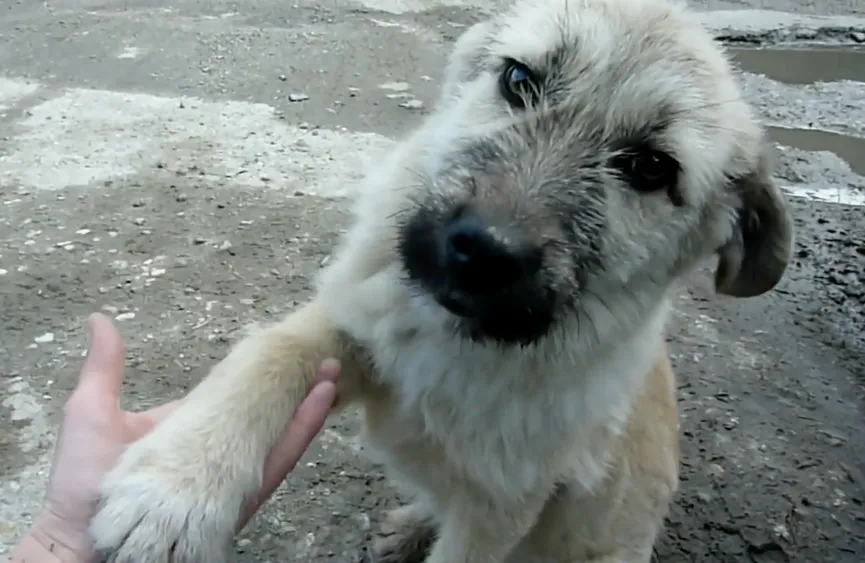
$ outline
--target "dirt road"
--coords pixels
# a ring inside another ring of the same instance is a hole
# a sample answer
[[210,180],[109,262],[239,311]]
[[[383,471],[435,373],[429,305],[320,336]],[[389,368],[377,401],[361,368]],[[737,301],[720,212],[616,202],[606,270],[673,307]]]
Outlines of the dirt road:
[[[277,317],[308,296],[312,279],[346,220],[345,191],[370,160],[420,119],[431,102],[447,47],[487,4],[443,1],[421,13],[422,0],[370,0],[363,3],[260,0],[255,2],[146,0],[34,2],[0,2],[0,476],[0,555],[13,544],[39,506],[59,410],[73,383],[84,349],[83,320],[94,309],[113,315],[128,344],[130,360],[125,395],[128,406],[143,407],[184,394],[220,359],[245,323]],[[796,258],[783,284],[769,295],[742,302],[713,296],[707,272],[700,272],[683,291],[669,336],[679,378],[683,437],[682,488],[657,556],[664,563],[815,562],[844,563],[865,561],[865,374],[865,149],[865,83],[838,79],[816,84],[790,84],[745,72],[747,91],[772,126],[819,128],[851,136],[842,143],[851,162],[819,149],[781,146],[778,179],[792,195],[799,237]],[[300,466],[236,543],[240,561],[353,562],[384,508],[398,502],[378,468],[360,456],[353,414],[331,423]],[[705,10],[764,8],[798,13],[730,11],[706,13],[706,22],[728,40],[865,42],[865,5],[858,1],[813,2],[777,1],[702,3]],[[824,20],[802,16],[812,13],[836,14]]]

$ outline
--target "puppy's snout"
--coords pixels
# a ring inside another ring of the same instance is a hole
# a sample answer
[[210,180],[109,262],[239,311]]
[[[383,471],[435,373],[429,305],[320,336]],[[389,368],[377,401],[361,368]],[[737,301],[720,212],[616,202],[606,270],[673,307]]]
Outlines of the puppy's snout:
[[536,274],[540,266],[540,260],[536,253],[529,252],[519,243],[485,222],[477,213],[466,211],[451,219],[443,228],[444,265],[454,289],[477,295],[491,294],[515,284],[526,278]]

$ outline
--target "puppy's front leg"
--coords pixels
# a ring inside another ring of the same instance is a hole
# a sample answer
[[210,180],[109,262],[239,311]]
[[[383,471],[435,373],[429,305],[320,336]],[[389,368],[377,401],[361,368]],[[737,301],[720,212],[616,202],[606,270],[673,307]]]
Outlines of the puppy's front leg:
[[446,512],[440,534],[425,563],[503,563],[514,548],[531,529],[545,505],[548,494],[529,493],[516,502],[501,503],[496,500],[468,495],[457,497]]
[[261,485],[264,460],[313,384],[318,365],[327,357],[337,357],[343,365],[338,385],[339,400],[343,405],[362,380],[360,354],[332,325],[317,301],[313,301],[270,328],[262,329],[241,341],[184,400],[183,404],[150,434],[130,447],[104,481],[99,508],[90,528],[100,560],[121,563],[218,563],[226,561],[238,518],[246,501]]

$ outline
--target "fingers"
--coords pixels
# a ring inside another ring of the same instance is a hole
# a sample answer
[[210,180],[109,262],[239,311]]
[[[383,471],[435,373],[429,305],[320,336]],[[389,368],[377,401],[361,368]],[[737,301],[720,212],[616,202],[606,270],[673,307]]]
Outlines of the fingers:
[[135,414],[147,420],[151,427],[156,425],[161,422],[182,403],[182,399],[178,399],[173,401],[172,401]]
[[151,431],[182,403],[182,399],[178,399],[152,408],[141,412],[124,412],[125,421],[125,425],[128,430],[128,441],[135,441],[141,438]]
[[283,438],[271,451],[265,463],[262,486],[254,498],[250,500],[238,524],[238,530],[242,529],[260,506],[275,490],[304,454],[311,442],[321,430],[336,399],[337,392],[335,382],[339,375],[341,366],[338,360],[328,359],[322,362],[317,373],[317,382],[303,402],[298,406]]
[[336,387],[332,381],[322,381],[315,386],[307,397],[298,408],[282,440],[271,451],[264,469],[263,486],[264,498],[270,494],[281,482],[302,456],[316,435],[321,431],[336,397]]
[[336,396],[336,387],[332,381],[324,381],[317,384],[296,411],[294,420],[290,423],[287,434],[283,438],[273,449],[267,459],[263,473],[262,486],[254,497],[250,498],[238,522],[237,531],[241,530],[265,501],[269,498],[302,456],[315,436],[322,428]]
[[332,357],[327,359],[323,360],[317,373],[317,381],[330,381],[335,383],[340,373],[341,367],[340,361]]
[[79,376],[79,382],[74,394],[87,396],[89,400],[107,400],[116,402],[119,398],[126,356],[126,348],[119,333],[108,318],[102,314],[94,313],[88,319],[88,352]]

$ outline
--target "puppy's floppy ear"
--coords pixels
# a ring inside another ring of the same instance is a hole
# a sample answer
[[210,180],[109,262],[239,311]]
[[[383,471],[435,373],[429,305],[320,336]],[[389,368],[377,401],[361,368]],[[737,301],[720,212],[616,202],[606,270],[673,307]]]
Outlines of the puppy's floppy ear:
[[718,251],[719,261],[715,276],[715,291],[737,297],[753,297],[771,290],[781,279],[790,260],[793,242],[793,222],[786,200],[772,179],[772,159],[769,142],[765,142],[756,168],[749,173],[734,180],[733,188],[741,199],[738,220],[732,236]]

